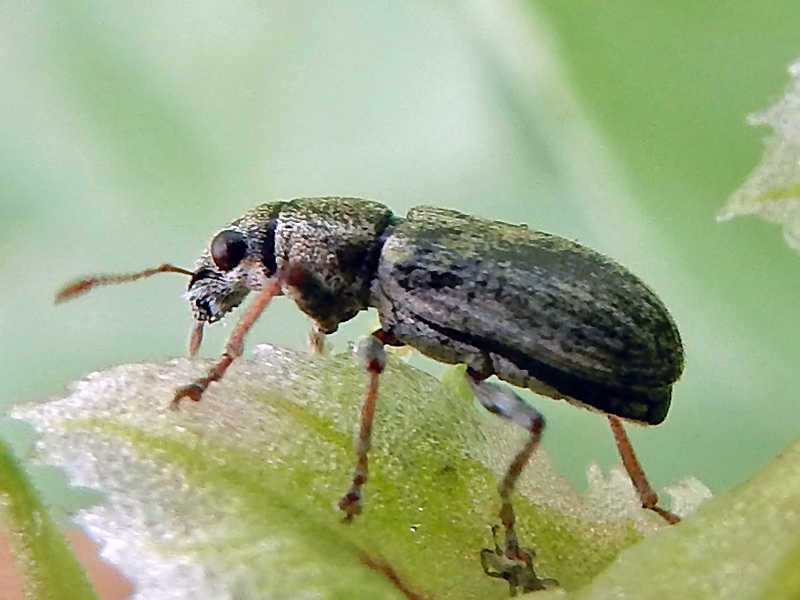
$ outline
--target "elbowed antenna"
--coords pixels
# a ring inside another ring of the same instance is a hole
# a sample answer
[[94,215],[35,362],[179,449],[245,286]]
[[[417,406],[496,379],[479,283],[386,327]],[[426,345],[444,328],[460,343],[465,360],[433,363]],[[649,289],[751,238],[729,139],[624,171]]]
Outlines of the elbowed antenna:
[[81,279],[73,282],[65,286],[56,294],[55,301],[56,304],[64,302],[86,293],[99,286],[109,285],[123,283],[149,277],[158,273],[171,272],[192,276],[193,272],[168,264],[163,264],[158,267],[147,269],[139,272],[128,274],[112,274],[102,275]]

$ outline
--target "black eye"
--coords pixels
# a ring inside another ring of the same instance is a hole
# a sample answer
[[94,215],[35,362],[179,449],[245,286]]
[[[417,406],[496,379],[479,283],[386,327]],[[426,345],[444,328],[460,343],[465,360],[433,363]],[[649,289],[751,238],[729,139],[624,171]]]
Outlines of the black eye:
[[216,235],[211,244],[210,249],[212,260],[219,269],[223,271],[228,271],[236,267],[244,257],[247,250],[247,246],[244,237],[241,233],[229,230],[225,230]]

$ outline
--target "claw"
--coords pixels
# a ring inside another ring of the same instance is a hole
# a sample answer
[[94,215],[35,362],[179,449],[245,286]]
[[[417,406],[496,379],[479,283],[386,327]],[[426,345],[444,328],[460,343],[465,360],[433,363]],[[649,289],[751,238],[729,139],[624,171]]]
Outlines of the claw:
[[500,527],[494,526],[492,530],[494,549],[486,548],[482,549],[480,553],[481,563],[485,574],[491,577],[504,579],[509,582],[510,596],[516,596],[518,591],[524,593],[548,589],[559,586],[558,580],[550,578],[539,578],[533,568],[533,559],[536,553],[531,549],[519,547],[515,541],[506,536],[504,543],[505,548],[501,548],[497,540],[497,532]]
[[181,399],[186,398],[197,403],[200,400],[206,388],[202,385],[198,383],[194,383],[178,389],[175,393],[171,402],[170,407],[175,410],[178,409]]

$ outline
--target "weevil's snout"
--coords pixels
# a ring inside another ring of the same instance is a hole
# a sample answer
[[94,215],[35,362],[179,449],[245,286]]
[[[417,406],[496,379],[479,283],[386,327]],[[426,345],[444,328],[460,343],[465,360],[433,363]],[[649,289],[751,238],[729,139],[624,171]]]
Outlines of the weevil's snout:
[[246,287],[234,286],[225,274],[208,267],[200,267],[193,275],[185,295],[192,305],[193,316],[196,321],[212,323],[219,320],[243,301],[248,291]]
[[245,235],[240,231],[226,228],[215,236],[206,252],[199,260],[190,282],[185,296],[191,301],[194,318],[199,323],[212,323],[219,320],[227,313],[240,304],[250,289],[247,283],[247,270],[245,266],[248,249]]

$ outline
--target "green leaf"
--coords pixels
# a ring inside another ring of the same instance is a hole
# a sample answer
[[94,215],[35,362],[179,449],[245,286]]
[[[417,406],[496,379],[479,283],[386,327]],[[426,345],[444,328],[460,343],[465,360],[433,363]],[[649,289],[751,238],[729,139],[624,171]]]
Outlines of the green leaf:
[[684,522],[664,530],[622,553],[618,561],[589,586],[573,597],[577,600],[590,600],[630,598],[640,600],[656,599],[729,600],[795,600],[800,597],[800,439],[748,482],[706,503]]
[[36,491],[10,449],[0,439],[0,527],[8,536],[17,566],[21,573],[26,597],[35,600],[97,600],[96,596],[81,567],[70,551],[65,539],[51,519]]
[[743,186],[732,195],[719,217],[721,221],[742,214],[756,214],[781,225],[787,244],[800,251],[800,127],[800,113],[797,108],[800,101],[800,60],[789,67],[792,80],[781,98],[767,109],[748,118],[751,125],[767,125],[773,129],[773,135],[767,139],[765,152],[761,162],[748,177]]
[[[35,425],[40,434],[40,458],[65,469],[75,484],[103,489],[108,501],[80,512],[77,519],[102,547],[102,555],[134,583],[140,598],[163,598],[164,590],[172,590],[172,598],[295,597],[316,594],[324,598],[403,597],[399,587],[440,598],[506,598],[509,586],[482,573],[479,550],[491,546],[490,526],[497,523],[496,479],[525,438],[516,428],[483,411],[453,377],[445,384],[393,357],[382,376],[364,514],[345,525],[335,505],[348,483],[353,462],[352,445],[365,378],[361,365],[350,353],[325,358],[266,346],[259,349],[257,360],[242,360],[196,404],[183,404],[177,412],[167,408],[174,389],[202,374],[209,361],[178,359],[164,365],[124,365],[79,381],[65,399],[16,409],[15,415]],[[553,471],[544,453],[539,452],[522,479],[517,503],[521,542],[537,552],[534,566],[540,576],[556,578],[568,591],[589,583],[623,549],[641,538],[637,529],[653,531],[660,520],[638,509],[629,484],[605,494],[598,485],[587,501]],[[631,517],[607,518],[610,505],[622,506]]]
[[[506,598],[507,585],[482,573],[478,552],[491,544],[489,526],[496,523],[496,480],[524,436],[477,407],[466,392],[460,370],[452,370],[440,381],[392,358],[382,378],[364,515],[344,525],[334,503],[347,486],[352,461],[351,432],[355,430],[365,374],[350,353],[325,358],[262,345],[255,360],[243,360],[199,403],[168,410],[172,390],[203,373],[209,362],[177,359],[165,365],[124,365],[79,381],[65,399],[16,409],[15,415],[34,424],[41,435],[39,457],[65,469],[75,483],[105,490],[108,500],[81,512],[77,519],[103,547],[103,554],[137,586],[138,598],[176,598],[295,597],[315,594],[323,598],[431,597],[442,598]],[[708,502],[677,526],[661,528],[657,519],[639,509],[623,474],[595,478],[583,497],[553,471],[544,453],[539,451],[521,481],[517,504],[522,543],[537,550],[534,566],[539,576],[557,578],[563,588],[537,596],[595,600],[610,598],[786,600],[800,596],[800,440],[749,482]],[[52,557],[34,558],[57,573]],[[659,530],[642,541],[641,532]]]

